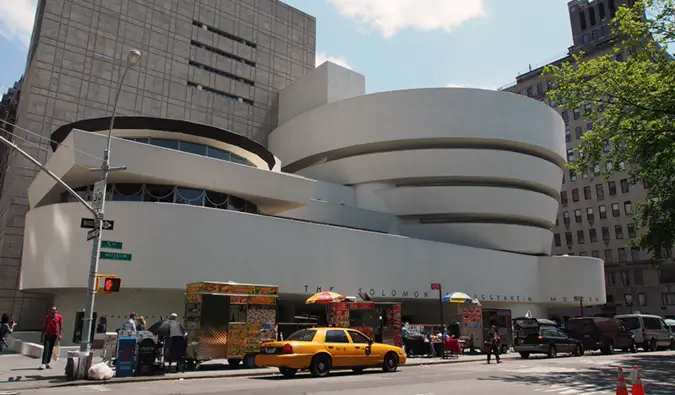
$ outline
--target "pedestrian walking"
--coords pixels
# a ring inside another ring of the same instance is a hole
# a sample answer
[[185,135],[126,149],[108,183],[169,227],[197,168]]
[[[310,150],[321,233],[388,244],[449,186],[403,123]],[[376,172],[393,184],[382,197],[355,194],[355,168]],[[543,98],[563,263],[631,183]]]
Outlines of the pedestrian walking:
[[96,328],[96,333],[99,334],[103,334],[107,333],[107,318],[103,316],[101,317],[99,317],[99,321]]
[[487,343],[488,347],[487,356],[487,363],[490,364],[492,354],[494,354],[497,364],[501,363],[499,347],[500,343],[500,338],[497,327],[493,325],[490,330],[488,337]]
[[52,307],[45,319],[42,334],[42,342],[43,346],[42,363],[39,370],[46,369],[51,369],[50,363],[52,359],[54,347],[62,338],[63,324],[63,319],[62,315],[58,314],[56,307]]
[[129,318],[123,325],[122,329],[126,332],[136,332],[136,314],[135,312],[131,312],[129,316]]
[[5,313],[1,316],[0,325],[0,355],[2,355],[5,348],[7,348],[7,338],[13,331],[16,324],[14,321],[10,321],[9,314]]
[[136,321],[136,331],[141,332],[146,330],[147,326],[147,324],[145,319],[142,315],[141,317],[138,317]]

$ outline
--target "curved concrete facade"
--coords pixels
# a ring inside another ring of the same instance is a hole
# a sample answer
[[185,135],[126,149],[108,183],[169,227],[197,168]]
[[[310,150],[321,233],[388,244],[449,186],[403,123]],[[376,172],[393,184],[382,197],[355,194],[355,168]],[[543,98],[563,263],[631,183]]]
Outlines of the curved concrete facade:
[[[506,93],[476,89],[441,88],[386,92],[350,98],[322,105],[299,114],[275,130],[270,136],[270,147],[281,159],[284,169],[310,178],[360,187],[369,185],[368,190],[383,201],[382,208],[400,217],[404,222],[400,228],[401,234],[412,237],[529,254],[549,254],[557,211],[559,191],[565,157],[564,123],[556,112],[537,101]],[[366,208],[371,203],[361,202]]]

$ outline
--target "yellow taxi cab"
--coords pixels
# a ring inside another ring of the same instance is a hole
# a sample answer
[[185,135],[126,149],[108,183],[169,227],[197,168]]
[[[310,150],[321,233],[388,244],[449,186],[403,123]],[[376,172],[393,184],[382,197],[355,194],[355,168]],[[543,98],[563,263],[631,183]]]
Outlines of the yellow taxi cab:
[[365,369],[379,367],[385,372],[393,372],[401,365],[405,364],[406,354],[402,348],[390,345],[377,343],[359,331],[348,328],[329,327],[331,328],[319,328],[303,329],[294,333],[284,341],[266,342],[261,345],[260,353],[256,357],[256,365],[263,367],[278,367],[281,374],[287,378],[294,377],[299,370],[309,370],[313,377],[326,377],[332,369],[351,369],[358,374]]

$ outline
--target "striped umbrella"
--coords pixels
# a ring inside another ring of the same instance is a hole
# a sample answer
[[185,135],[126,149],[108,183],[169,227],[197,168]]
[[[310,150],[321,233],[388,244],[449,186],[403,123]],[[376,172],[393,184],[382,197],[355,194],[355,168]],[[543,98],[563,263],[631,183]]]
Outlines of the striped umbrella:
[[476,301],[467,294],[462,292],[455,292],[446,295],[442,298],[443,302],[449,303],[462,304],[473,304],[479,301]]
[[334,292],[324,291],[325,292],[320,292],[308,298],[305,303],[308,304],[327,304],[341,302],[345,300],[344,296]]

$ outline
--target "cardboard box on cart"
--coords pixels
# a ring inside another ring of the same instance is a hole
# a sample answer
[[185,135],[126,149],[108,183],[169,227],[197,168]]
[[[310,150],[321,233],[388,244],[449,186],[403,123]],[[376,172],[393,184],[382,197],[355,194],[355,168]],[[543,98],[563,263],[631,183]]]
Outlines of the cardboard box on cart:
[[255,367],[255,356],[259,351],[261,342],[276,339],[276,310],[279,288],[274,285],[243,284],[228,282],[200,282],[186,285],[186,309],[184,317],[184,325],[188,334],[188,348],[186,357],[193,368],[202,362],[213,359],[227,359],[230,364],[237,365],[243,361],[245,366],[249,368]]

